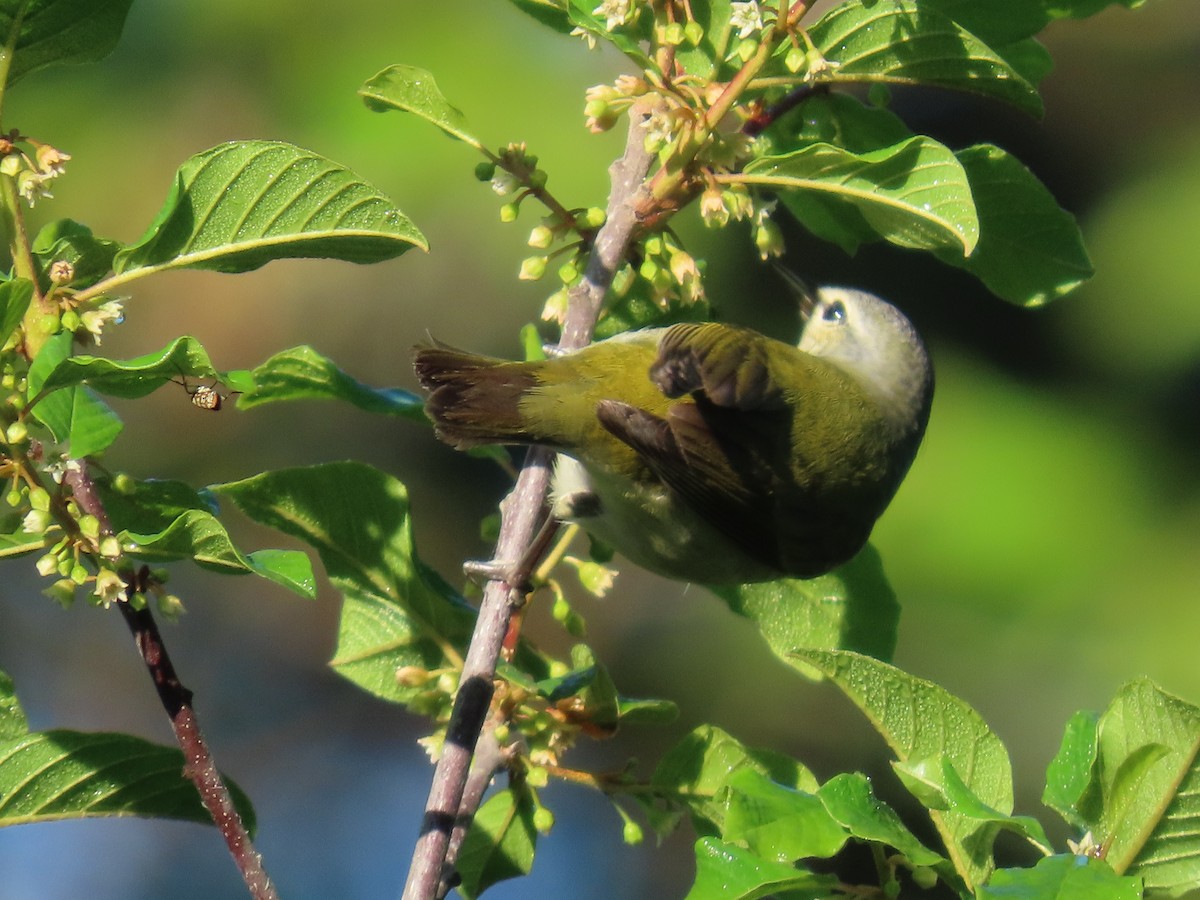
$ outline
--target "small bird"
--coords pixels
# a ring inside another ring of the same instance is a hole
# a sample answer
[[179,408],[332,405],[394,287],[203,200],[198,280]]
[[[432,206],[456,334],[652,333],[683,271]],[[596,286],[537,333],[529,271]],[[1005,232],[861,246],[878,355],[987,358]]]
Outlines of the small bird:
[[818,577],[850,559],[862,548],[911,465],[926,428],[933,391],[932,368],[923,342],[904,314],[878,296],[850,288],[825,287],[812,291],[790,276],[800,293],[804,331],[797,347],[745,328],[717,323],[686,323],[625,333],[542,361],[517,362],[487,357],[438,344],[415,347],[414,369],[429,395],[426,407],[439,439],[459,449],[485,444],[539,444],[559,452],[552,489],[553,514],[575,522],[640,566],[668,577],[707,585]]

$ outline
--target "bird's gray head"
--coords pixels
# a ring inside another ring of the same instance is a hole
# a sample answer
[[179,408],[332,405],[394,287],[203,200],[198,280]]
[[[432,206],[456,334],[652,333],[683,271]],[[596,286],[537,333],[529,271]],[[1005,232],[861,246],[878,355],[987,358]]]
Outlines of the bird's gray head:
[[800,350],[828,361],[849,374],[902,423],[925,422],[932,394],[933,379],[931,364],[923,342],[910,322],[898,309],[875,295],[860,290],[838,287],[821,287],[812,295],[799,346]]

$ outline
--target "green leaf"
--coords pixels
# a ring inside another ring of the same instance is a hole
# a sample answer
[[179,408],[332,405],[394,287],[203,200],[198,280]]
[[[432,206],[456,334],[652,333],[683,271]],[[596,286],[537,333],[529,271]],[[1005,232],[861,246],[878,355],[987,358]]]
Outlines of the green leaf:
[[331,665],[343,676],[376,695],[397,702],[409,702],[422,689],[397,682],[396,671],[409,666],[429,670],[458,665],[476,619],[474,610],[417,558],[412,538],[407,491],[399,481],[362,463],[342,462],[265,473],[242,481],[212,486],[217,495],[227,496],[250,518],[304,541],[318,550],[330,580],[344,598],[337,648]]
[[[766,776],[776,783],[811,792],[819,787],[814,775],[795,760],[767,750],[748,748],[716,726],[706,725],[697,728],[664,755],[651,778],[651,786],[686,806],[699,833],[720,833],[725,817],[724,791],[732,774],[743,769],[750,769]],[[658,815],[651,808],[651,823],[662,834],[674,827],[675,818]]]
[[180,481],[152,479],[138,480],[125,475],[113,477],[95,476],[94,483],[115,530],[145,533],[161,531],[186,512],[197,509],[215,515],[219,511],[213,498]]
[[456,868],[462,880],[457,890],[468,900],[479,896],[487,887],[500,881],[529,874],[532,866],[538,833],[533,823],[535,803],[528,789],[509,788],[494,795],[479,808],[463,843]]
[[941,855],[927,848],[912,834],[892,808],[875,797],[868,779],[860,773],[842,773],[829,780],[816,793],[831,816],[855,838],[891,846],[915,866],[936,866],[946,862]]
[[811,95],[794,111],[780,120],[765,135],[777,153],[792,151],[806,145],[821,143],[832,144],[851,152],[860,154],[899,144],[911,138],[913,134],[904,121],[888,109],[865,105],[853,96],[836,91]]
[[905,247],[921,249],[941,248],[962,255],[970,253],[979,238],[979,225],[965,170],[949,149],[928,137],[916,136],[893,146],[858,154],[827,143],[818,143],[783,155],[762,157],[747,165],[740,180],[779,191],[783,203],[805,223],[804,199],[810,192],[838,201],[860,216],[873,231],[890,242]]
[[33,283],[27,279],[15,278],[0,284],[0,347],[4,344],[21,322],[33,297]]
[[308,557],[301,551],[268,550],[243,554],[235,547],[221,522],[208,512],[194,509],[182,513],[164,529],[155,533],[140,533],[124,530],[117,533],[123,549],[133,557],[152,562],[161,562],[189,558],[203,568],[226,574],[255,573],[307,598],[314,598],[316,594],[315,580]]
[[[192,782],[183,776],[185,764],[182,752],[127,735],[56,730],[25,734],[0,743],[0,826],[59,820],[121,816],[165,818],[213,824]],[[234,803],[250,831],[254,829],[254,813],[248,798],[236,785],[229,783]]]
[[96,391],[113,396],[134,399],[147,395],[166,383],[187,377],[221,379],[226,376],[214,368],[205,349],[195,338],[185,336],[176,339],[163,349],[128,360],[116,360],[90,355],[80,355],[63,359],[50,371],[39,387],[39,392],[49,392],[85,383]]
[[68,262],[73,268],[73,276],[67,285],[76,290],[92,286],[111,271],[113,260],[120,246],[118,242],[97,238],[88,227],[69,219],[61,219],[46,224],[39,232],[30,249],[39,262],[42,275],[46,279],[53,262]]
[[1197,764],[1197,753],[1200,748],[1200,709],[1162,691],[1146,678],[1125,686],[1101,717],[1098,728],[1099,738],[1097,765],[1102,782],[1104,807],[1095,837],[1108,847],[1107,860],[1117,873],[1141,876],[1147,889],[1178,894],[1200,886],[1200,836],[1193,824],[1200,816],[1200,768]]
[[1143,5],[1146,0],[1046,0],[1047,10],[1053,18],[1072,18],[1079,19],[1089,17],[1111,6],[1117,5],[1130,9],[1136,9]]
[[779,862],[790,862],[804,858],[830,858],[845,845],[849,834],[830,814],[820,799],[814,794],[784,787],[752,769],[741,769],[728,778],[727,807],[722,836],[727,841],[744,845],[758,857]]
[[959,253],[934,249],[940,260],[974,273],[998,297],[1027,306],[1039,306],[1067,294],[1092,276],[1093,270],[1074,216],[1060,208],[1046,187],[1016,158],[993,145],[978,145],[956,153],[966,173],[979,215],[980,241],[965,260]]
[[975,820],[981,824],[993,824],[999,829],[1013,832],[1026,839],[1044,853],[1050,853],[1049,841],[1040,823],[1030,816],[1014,816],[992,809],[964,784],[951,762],[942,755],[931,759],[894,763],[895,768],[905,786],[929,809],[944,810]]
[[1082,800],[1095,775],[1095,767],[1098,751],[1098,714],[1080,710],[1068,721],[1060,747],[1047,769],[1045,789],[1041,801],[1059,813],[1067,822],[1080,828],[1088,827],[1093,821],[1081,811]]
[[669,700],[650,698],[631,698],[620,696],[617,702],[619,722],[623,725],[656,725],[669,723],[678,719],[679,711],[678,705]]
[[368,109],[377,112],[397,110],[411,113],[431,123],[448,135],[482,151],[482,144],[467,129],[465,116],[448,102],[440,91],[432,74],[423,69],[408,65],[391,65],[373,76],[358,91]]
[[988,0],[920,0],[922,9],[931,9],[952,20],[990,47],[997,48],[1038,34],[1050,22],[1050,15],[1046,10],[1047,0],[1006,0],[1002,6]]
[[241,395],[237,402],[238,408],[248,409],[274,402],[307,399],[336,399],[350,403],[368,412],[398,416],[425,423],[424,402],[421,397],[401,389],[372,388],[354,379],[328,359],[307,346],[300,346],[276,354],[254,369],[251,375],[254,387]]
[[1139,878],[1117,876],[1109,865],[1099,860],[1068,855],[1057,855],[1039,860],[1032,868],[1003,869],[997,871],[987,885],[981,887],[976,895],[979,900],[1140,900],[1144,894]]
[[[972,708],[937,685],[874,659],[847,651],[798,650],[796,655],[828,677],[859,707],[890,746],[901,764],[939,757],[946,759],[968,789],[984,804],[1005,816],[1011,813],[1013,801],[1011,767],[1005,748]],[[991,847],[996,833],[995,826],[951,809],[930,813],[946,847],[948,856],[969,890],[984,882],[992,869]]]
[[0,7],[0,42],[14,50],[7,80],[9,87],[29,73],[52,65],[89,63],[101,60],[114,49],[121,34],[132,0],[28,0],[18,3],[9,2]]
[[878,0],[872,3],[843,3],[830,10],[807,32],[816,47],[834,67],[827,77],[834,82],[871,82],[937,86],[974,92],[1000,99],[1036,116],[1044,110],[1037,91],[992,48],[931,6],[911,0]]
[[746,849],[706,837],[696,842],[697,873],[695,881],[685,900],[753,900],[778,894],[791,900],[823,900],[832,896],[838,883],[834,876],[817,874],[771,860],[762,859]]
[[529,15],[544,25],[562,34],[569,34],[574,27],[567,13],[565,0],[509,0],[515,7]]
[[0,742],[6,742],[20,737],[26,734],[28,730],[28,721],[15,692],[15,686],[10,676],[6,672],[0,671]]
[[244,141],[223,144],[189,159],[180,167],[167,200],[144,236],[117,254],[113,265],[119,282],[171,268],[197,268],[233,273],[255,269],[272,260],[284,258],[333,258],[362,263],[394,258],[414,246],[427,249],[425,237],[384,195],[346,168],[299,147],[280,142]]
[[[123,425],[116,413],[85,387],[77,386],[47,394],[33,407],[30,414],[48,428],[56,441],[68,443],[70,455],[78,459],[98,453],[109,446],[121,432]],[[63,332],[50,338],[43,346],[30,368],[28,376],[28,397],[37,398],[49,375],[69,356],[73,337],[69,333]]]
[[894,594],[886,580],[877,551],[869,545],[853,559],[829,574],[813,579],[783,579],[764,583],[710,587],[734,612],[756,621],[773,653],[806,676],[813,677],[815,673],[792,654],[799,648],[846,649],[889,660],[895,647],[900,609]]
[[676,59],[688,74],[706,80],[723,80],[732,69],[731,64],[725,60],[732,34],[730,23],[732,8],[731,0],[698,0],[689,4],[692,17],[703,29],[703,36],[699,44],[693,47],[685,43],[676,49]]

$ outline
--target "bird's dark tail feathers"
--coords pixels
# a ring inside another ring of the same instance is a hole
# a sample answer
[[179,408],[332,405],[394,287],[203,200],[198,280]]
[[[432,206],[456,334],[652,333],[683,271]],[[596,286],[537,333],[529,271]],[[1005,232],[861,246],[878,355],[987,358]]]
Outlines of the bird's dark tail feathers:
[[522,395],[536,383],[529,364],[487,357],[439,344],[414,347],[414,370],[421,384],[430,392],[425,409],[434,423],[436,435],[443,441],[459,449],[488,443],[527,443],[532,440],[523,423],[518,404]]

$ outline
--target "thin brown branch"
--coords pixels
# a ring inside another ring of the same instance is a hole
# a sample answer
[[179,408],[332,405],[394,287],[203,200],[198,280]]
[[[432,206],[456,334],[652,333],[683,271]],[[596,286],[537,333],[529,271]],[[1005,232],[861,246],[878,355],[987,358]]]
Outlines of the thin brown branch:
[[[183,685],[174,668],[160,633],[149,608],[135,609],[123,599],[116,604],[132,634],[139,652],[155,686],[185,760],[183,774],[193,782],[205,807],[225,842],[254,900],[278,900],[278,896],[248,833],[202,734],[192,705],[193,693]],[[86,468],[87,462],[79,459],[77,467],[69,467],[64,478],[81,510],[97,518],[102,536],[113,535],[111,522]],[[140,587],[145,573],[127,578],[127,597]]]
[[[442,753],[438,760],[403,895],[404,900],[430,900],[438,896],[439,886],[450,883],[453,875],[448,869],[452,835],[458,823],[471,821],[479,798],[472,797],[468,806],[465,794],[473,754],[492,699],[496,666],[514,611],[523,603],[525,588],[537,561],[527,552],[542,520],[550,477],[551,453],[536,447],[530,450],[513,490],[501,505],[502,522],[494,558],[507,569],[485,586],[475,630],[469,646]],[[634,208],[653,158],[644,150],[643,115],[636,107],[632,111],[625,153],[610,169],[612,184],[606,221],[597,234],[582,282],[572,290],[560,348],[566,351],[581,348],[589,342],[604,299],[639,224]]]

